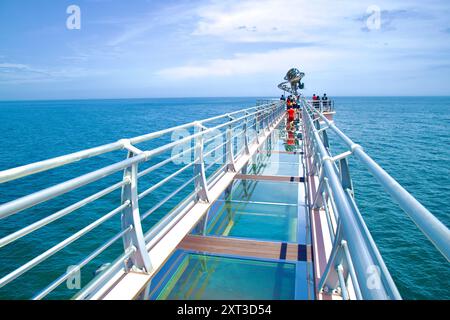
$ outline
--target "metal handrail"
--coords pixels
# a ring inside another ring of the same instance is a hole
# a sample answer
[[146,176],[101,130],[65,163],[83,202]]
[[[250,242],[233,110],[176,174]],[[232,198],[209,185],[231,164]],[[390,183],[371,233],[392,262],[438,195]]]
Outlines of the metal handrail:
[[[353,259],[352,262],[355,267],[360,289],[365,299],[381,299],[396,298],[396,288],[387,288],[383,286],[372,288],[367,280],[367,271],[371,270],[372,266],[378,266],[384,262],[375,261],[372,254],[373,250],[364,239],[363,231],[358,227],[358,223],[347,198],[329,154],[319,135],[316,125],[310,114],[311,111],[304,100],[302,111],[302,118],[304,125],[305,137],[310,140],[316,150],[310,148],[309,154],[316,155],[321,159],[319,164],[322,176],[327,178],[333,200],[333,206],[337,212],[339,219],[332,251],[329,262],[322,276],[319,289],[327,287],[334,289],[338,276],[337,272],[332,273],[338,263],[334,262],[341,256],[338,251],[342,236],[348,243],[349,250]],[[389,291],[394,292],[394,296],[391,295]]]
[[[204,138],[214,135],[212,140],[207,140],[209,144],[214,144],[214,139],[220,137],[227,141],[220,146],[227,148],[227,154],[231,154],[233,158],[225,157],[230,161],[236,161],[242,156],[241,152],[233,156],[234,140],[241,138],[248,142],[249,137],[254,137],[251,143],[255,143],[262,131],[272,126],[283,116],[284,105],[276,100],[269,103],[166,129],[129,139],[123,139],[116,142],[58,157],[6,170],[0,172],[0,184],[69,164],[78,161],[122,149],[128,150],[127,159],[118,162],[0,205],[0,220],[104,178],[120,171],[124,173],[123,180],[115,183],[60,210],[7,235],[0,238],[0,248],[10,244],[19,239],[109,194],[122,187],[122,203],[114,209],[37,256],[16,269],[0,278],[0,288],[6,285],[116,215],[121,213],[122,230],[76,265],[81,268],[120,239],[124,241],[124,255],[104,271],[79,293],[78,298],[90,296],[115,270],[123,269],[126,271],[131,269],[149,272],[152,267],[145,247],[148,241],[156,242],[151,236],[162,224],[160,223],[145,233],[140,223],[177,194],[195,182],[196,189],[177,206],[186,208],[187,203],[201,201],[201,194],[208,192],[215,177],[206,178],[203,160],[199,161],[209,150],[203,152]],[[195,173],[162,200],[144,213],[139,213],[139,201],[193,166]],[[194,160],[190,159],[188,163],[141,192],[137,191],[137,182],[148,174],[189,152],[194,152]],[[155,139],[182,129],[193,130],[188,136],[150,150],[143,151],[137,148],[135,144]],[[190,144],[194,141],[197,146],[186,148],[175,155],[170,155],[165,159],[139,172],[138,165],[149,161],[159,154],[166,153],[183,144]],[[74,271],[68,271],[39,292],[33,299],[40,299],[46,296],[71,276]],[[160,221],[166,223],[176,218],[176,214],[170,214]],[[247,125],[251,125],[257,131],[252,135],[251,129],[247,130]],[[202,178],[206,184],[196,184]],[[220,169],[226,170],[227,162]],[[215,126],[207,127],[211,123]]]
[[[448,260],[450,247],[450,231],[390,176],[356,144],[341,131],[319,110],[309,103],[306,99],[302,99],[302,117],[305,133],[305,147],[312,158],[313,174],[318,175],[320,182],[312,205],[316,207],[324,207],[328,219],[331,211],[337,216],[333,217],[338,224],[338,228],[331,237],[333,244],[333,248],[325,271],[321,277],[318,290],[329,289],[334,289],[340,285],[342,295],[348,298],[347,288],[342,288],[343,278],[346,274],[351,277],[356,298],[385,299],[401,299],[400,295],[367,227],[364,222],[354,199],[346,158],[353,154],[366,165],[368,169],[377,179],[386,191],[398,202],[400,206],[411,218],[419,228]],[[330,154],[326,131],[331,130],[351,149],[335,157]],[[366,272],[374,266],[379,269],[379,279],[382,284],[381,290],[375,290],[367,286]],[[338,161],[340,169],[335,165]],[[320,128],[323,123],[324,128]]]
[[0,183],[2,183],[52,169],[62,166],[85,159],[111,152],[123,149],[129,144],[137,144],[155,139],[178,130],[187,129],[195,127],[199,124],[203,125],[207,123],[223,119],[240,113],[244,113],[252,110],[255,115],[259,109],[263,108],[274,101],[265,104],[256,106],[209,118],[169,128],[143,135],[127,139],[121,139],[115,142],[88,149],[57,157],[1,171],[0,172]]
[[33,297],[33,300],[39,300],[45,297],[70,277],[74,275],[83,267],[110,247],[117,241],[123,237],[123,235],[130,231],[131,231],[132,227],[130,226],[123,230],[112,237],[79,263],[74,266],[71,270],[66,272],[55,280],[43,290]]
[[361,146],[355,143],[349,138],[329,120],[322,114],[316,110],[313,110],[327,126],[349,147],[349,151],[363,163],[369,171],[379,182],[386,192],[388,192],[422,232],[426,236],[448,261],[450,261],[450,230],[415,198],[407,191],[391,176],[368,155]]
[[305,101],[317,109],[322,113],[325,112],[334,112],[335,108],[335,101],[331,99],[325,100],[320,99],[318,100],[314,100],[310,99]]

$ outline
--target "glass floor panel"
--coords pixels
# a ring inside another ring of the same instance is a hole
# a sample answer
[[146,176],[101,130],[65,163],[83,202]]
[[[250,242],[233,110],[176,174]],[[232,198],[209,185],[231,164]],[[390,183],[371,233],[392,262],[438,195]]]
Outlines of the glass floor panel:
[[264,164],[259,165],[255,164],[248,167],[248,174],[268,175],[283,176],[300,176],[303,174],[303,170],[301,170],[301,164],[295,163],[280,162],[276,162],[272,161]]
[[294,135],[289,135],[289,138],[285,139],[281,139],[276,142],[275,141],[272,145],[272,150],[279,151],[283,151],[292,152],[296,151],[298,152],[302,151],[302,146],[301,142],[297,138],[296,140]]
[[295,298],[295,281],[296,267],[295,263],[289,263],[243,259],[191,253],[187,253],[182,259],[177,268],[156,292],[156,299],[187,300],[247,300],[252,299],[283,300]]
[[301,163],[301,159],[299,154],[278,153],[274,153],[276,152],[270,154],[271,160],[278,162],[298,163]]
[[302,147],[301,133],[298,128],[293,130],[287,130],[286,124],[278,126],[278,130],[275,133],[274,138],[271,144],[272,150],[283,151],[301,151]]
[[221,197],[221,199],[242,201],[275,203],[290,204],[298,205],[298,192],[299,184],[294,182],[279,182],[267,181],[245,180],[235,180],[230,193],[225,192]]
[[[299,154],[282,153],[278,153],[277,156],[278,157],[277,160],[280,162],[301,163],[301,159]],[[275,156],[275,154],[272,154],[272,156]],[[275,159],[277,158],[273,158]]]
[[207,235],[236,237],[241,238],[248,238],[261,240],[291,242],[297,242],[297,231],[298,207],[293,205],[273,205],[223,201],[209,211],[206,231]]
[[250,169],[254,166],[258,166],[262,164],[265,164],[270,163],[270,162],[272,158],[273,154],[268,153],[264,152],[265,153],[259,153],[253,156],[248,166],[248,169]]

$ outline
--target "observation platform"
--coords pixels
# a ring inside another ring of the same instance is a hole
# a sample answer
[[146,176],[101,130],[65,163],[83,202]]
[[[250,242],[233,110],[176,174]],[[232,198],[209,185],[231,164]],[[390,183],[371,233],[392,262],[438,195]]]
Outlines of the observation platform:
[[[268,299],[402,299],[358,208],[354,195],[348,157],[356,157],[449,262],[450,258],[450,231],[357,145],[333,123],[334,107],[333,101],[314,103],[299,96],[296,120],[287,122],[285,102],[277,100],[263,101],[252,107],[92,148],[11,169],[0,171],[0,187],[8,189],[8,183],[20,184],[24,177],[24,194],[0,203],[0,219],[6,229],[0,229],[0,262],[22,251],[22,265],[2,263],[0,267],[0,297],[15,288],[23,288],[31,299],[58,298],[121,300],[142,299]],[[50,171],[68,167],[79,175],[35,191],[28,188]],[[337,155],[332,154],[328,133],[333,133],[349,150]],[[68,265],[67,270],[52,269],[51,260],[56,257]],[[41,248],[43,252],[33,257],[25,249],[31,246]],[[45,238],[47,227],[60,237],[54,240]],[[295,81],[302,78],[302,73],[290,72]],[[73,286],[83,276],[83,286]],[[49,283],[43,283],[50,273],[53,280]],[[293,94],[299,88],[294,81]]]

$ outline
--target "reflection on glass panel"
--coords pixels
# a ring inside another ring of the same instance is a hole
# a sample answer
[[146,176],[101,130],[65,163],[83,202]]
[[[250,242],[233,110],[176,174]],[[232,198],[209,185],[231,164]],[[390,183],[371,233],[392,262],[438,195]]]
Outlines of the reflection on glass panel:
[[233,202],[226,201],[209,212],[206,232],[208,235],[258,239],[263,240],[292,242],[296,242],[297,226],[297,206],[291,205],[267,205],[251,203]]
[[293,299],[295,294],[295,265],[290,263],[272,262],[214,256],[198,254],[187,254],[178,266],[177,270],[165,284],[156,299],[171,299],[175,300],[186,299],[190,300],[195,299],[213,300],[224,299],[246,300],[251,299]]
[[278,203],[298,204],[298,183],[265,181],[247,180],[236,180],[234,183],[230,192],[221,199],[244,201],[261,202]]

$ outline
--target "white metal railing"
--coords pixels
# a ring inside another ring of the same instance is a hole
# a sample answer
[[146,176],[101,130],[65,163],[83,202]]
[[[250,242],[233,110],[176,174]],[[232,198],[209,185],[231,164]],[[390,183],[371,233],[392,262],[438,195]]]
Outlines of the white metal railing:
[[[321,111],[306,100],[302,99],[302,116],[306,154],[312,159],[308,174],[317,177],[319,181],[311,207],[324,209],[332,244],[332,250],[325,270],[321,276],[318,291],[332,292],[338,289],[344,299],[349,299],[351,294],[358,299],[402,299],[390,274],[361,215],[354,199],[353,188],[348,165],[347,157],[353,155],[360,160],[384,188],[410,217],[420,229],[443,255],[449,262],[450,256],[450,231],[371,158],[366,154],[361,146],[355,143],[336,127],[333,122],[327,119]],[[342,141],[348,146],[349,150],[333,157],[330,151],[327,131],[332,130],[338,137]]]
[[308,103],[317,110],[322,113],[325,112],[334,112],[335,108],[334,105],[334,100],[328,99],[326,100],[320,99],[320,96],[318,100],[307,100]]
[[[66,165],[74,162],[120,150],[127,150],[127,157],[123,160],[0,205],[0,219],[3,219],[109,176],[118,172],[123,172],[122,180],[1,238],[0,249],[36,231],[117,190],[121,189],[121,204],[104,215],[11,272],[0,276],[0,288],[4,287],[36,266],[112,218],[121,214],[121,231],[113,235],[95,250],[91,252],[72,269],[58,277],[46,287],[39,291],[33,298],[41,300],[63,283],[72,275],[121,239],[124,247],[122,255],[78,293],[77,299],[89,297],[116,272],[122,269],[128,270],[137,269],[147,272],[153,268],[147,251],[161,239],[154,238],[160,230],[176,220],[180,210],[175,210],[166,215],[151,230],[143,230],[142,222],[164,204],[189,186],[193,186],[194,190],[188,197],[178,204],[177,208],[185,208],[189,202],[208,201],[208,191],[224,173],[233,168],[234,163],[248,151],[248,146],[257,142],[262,132],[275,124],[284,114],[284,105],[278,101],[269,102],[249,108],[128,139],[123,139],[116,142],[11,169],[0,171],[0,186],[4,183]],[[192,153],[193,157],[183,166],[145,190],[138,190],[138,181],[145,176],[183,156]],[[189,170],[193,170],[192,176],[177,186],[159,202],[145,212],[140,212],[139,201]],[[150,150],[140,150],[136,145],[171,134],[176,131],[185,129],[195,131],[187,136]],[[170,153],[165,159],[139,172],[139,166],[162,154]],[[206,167],[204,157],[208,156],[221,148],[225,150],[225,157],[219,157]],[[174,148],[183,145],[189,145],[180,152],[174,152]],[[236,138],[243,144],[237,148],[238,152],[234,152]],[[206,171],[215,166],[216,170],[208,177]]]

